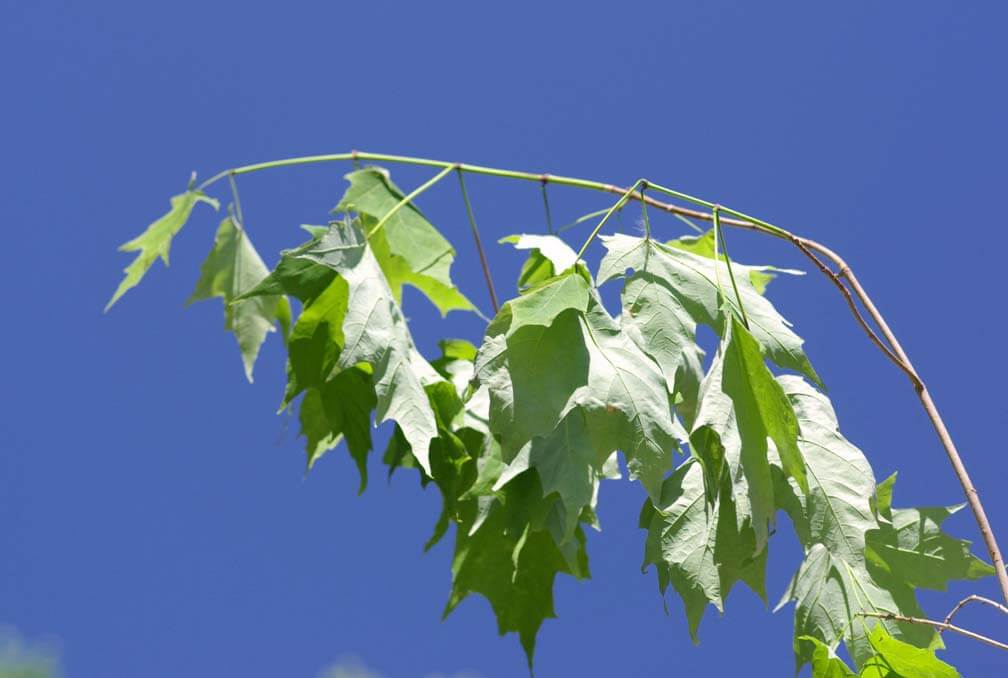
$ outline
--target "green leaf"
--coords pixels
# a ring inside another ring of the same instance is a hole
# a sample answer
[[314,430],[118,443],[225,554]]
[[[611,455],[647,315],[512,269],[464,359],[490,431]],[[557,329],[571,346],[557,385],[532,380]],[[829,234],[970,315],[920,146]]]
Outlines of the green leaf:
[[324,290],[305,305],[291,331],[288,343],[289,381],[284,400],[285,405],[306,388],[322,386],[340,368],[339,357],[345,341],[343,326],[346,319],[349,296],[349,288],[345,279],[337,276],[333,278]]
[[671,468],[671,454],[676,442],[664,375],[608,315],[575,268],[507,303],[489,327],[475,365],[479,381],[490,389],[490,429],[500,437],[504,459],[509,463],[532,438],[549,436],[573,408],[581,408],[595,450],[578,456],[604,462],[617,448],[625,453],[632,478],[639,478],[651,495],[657,499],[664,474]]
[[519,275],[518,286],[520,290],[542,282],[565,271],[577,262],[577,254],[561,238],[551,235],[538,235],[521,234],[502,237],[498,243],[512,243],[516,249],[531,251]]
[[496,482],[494,489],[500,489],[516,475],[529,468],[536,468],[545,494],[556,493],[560,500],[554,507],[548,526],[558,544],[562,545],[574,537],[577,526],[585,512],[594,515],[601,480],[619,478],[618,465],[614,455],[604,450],[595,449],[583,409],[577,408],[570,411],[555,429],[545,435],[536,437],[522,449]]
[[[597,278],[599,286],[629,269],[639,272],[646,272],[661,280],[676,296],[682,307],[699,323],[706,324],[720,333],[724,332],[719,289],[716,280],[729,281],[728,270],[724,263],[646,239],[622,235],[601,238],[608,251],[601,262]],[[740,295],[749,321],[752,334],[765,354],[780,367],[799,371],[821,386],[819,378],[802,350],[802,341],[791,329],[790,325],[754,287],[747,276],[736,277]],[[741,316],[734,295],[729,295],[725,300]]]
[[298,258],[299,253],[311,248],[329,228],[325,227],[302,225],[313,236],[312,240],[294,249],[283,251],[278,264],[270,274],[253,288],[241,295],[241,299],[284,294],[295,297],[306,305],[310,303],[328,287],[337,275],[333,270],[309,260]]
[[964,506],[936,507],[892,510],[891,523],[881,522],[878,528],[867,532],[867,556],[874,565],[912,586],[944,591],[951,580],[977,580],[995,573],[994,568],[971,553],[969,541],[954,538],[941,530],[941,523]]
[[309,471],[323,454],[334,447],[343,439],[347,440],[348,450],[358,468],[361,478],[359,492],[363,492],[367,483],[366,457],[372,446],[370,431],[370,415],[376,404],[374,390],[370,382],[370,375],[364,370],[355,367],[341,371],[318,388],[309,388],[302,399],[299,410],[302,433],[307,439],[307,467]]
[[709,490],[716,488],[726,463],[736,489],[736,501],[743,502],[741,495],[744,490],[748,500],[741,504],[756,534],[757,551],[764,547],[777,508],[767,438],[773,441],[786,473],[806,492],[808,488],[804,462],[797,445],[798,427],[794,412],[784,392],[765,365],[756,342],[743,325],[733,316],[709,371],[701,386],[699,409],[690,439],[693,451],[705,467]]
[[[933,630],[927,627],[888,620],[880,620],[861,617],[862,612],[880,613],[891,612],[908,616],[923,616],[912,589],[903,583],[876,571],[848,563],[840,557],[832,555],[823,544],[814,544],[807,550],[805,558],[778,607],[782,606],[789,600],[795,600],[795,637],[814,636],[831,645],[843,639],[856,666],[862,666],[873,653],[864,629],[883,624],[889,633],[919,647],[927,647],[939,640]],[[795,648],[799,666],[810,660],[810,650],[796,641]]]
[[[784,269],[771,266],[755,266],[739,264],[735,262],[730,262],[736,277],[747,276],[753,288],[759,294],[765,294],[766,286],[780,273],[795,275],[804,275],[803,271],[792,269]],[[715,255],[715,231],[711,229],[699,235],[689,235],[665,242],[667,246],[708,258],[713,259]],[[727,258],[722,254],[719,258],[727,263]]]
[[660,501],[642,514],[641,527],[648,530],[643,569],[655,564],[658,575],[659,588],[663,593],[670,582],[684,601],[691,637],[697,642],[697,629],[707,605],[712,604],[723,613],[725,600],[734,584],[741,580],[765,600],[766,549],[757,550],[755,534],[747,519],[741,519],[731,491],[731,481],[728,473],[721,476],[722,490],[712,504],[708,504],[703,469],[695,460],[687,460],[664,482]]
[[626,279],[622,295],[622,307],[621,326],[634,343],[659,366],[665,377],[668,393],[673,396],[677,413],[685,419],[688,426],[692,426],[698,405],[699,387],[703,375],[702,366],[703,352],[696,342],[696,324],[678,301],[673,291],[649,273],[637,273]]
[[[937,658],[933,649],[918,648],[892,637],[882,625],[877,625],[871,633],[870,642],[872,647],[887,668],[891,669],[896,676],[911,678],[959,678],[960,674],[951,666]],[[862,675],[872,675],[866,671]]]
[[[381,229],[370,237],[370,243],[375,257],[386,276],[392,294],[397,303],[401,303],[401,288],[408,283],[423,292],[443,315],[452,310],[474,310],[472,303],[461,294],[450,279],[450,268],[455,256],[455,250],[411,202],[393,214]],[[375,166],[353,171],[345,176],[351,184],[335,208],[335,212],[355,212],[368,218],[363,219],[363,227],[367,233],[406,196],[390,179],[388,171]]]
[[541,525],[552,501],[544,498],[534,471],[527,471],[509,483],[503,501],[495,501],[478,530],[469,529],[470,518],[459,526],[452,565],[452,590],[444,613],[446,617],[471,593],[479,593],[489,601],[497,618],[499,634],[518,633],[531,669],[537,632],[545,619],[555,617],[552,585],[557,574],[566,573],[581,579],[589,576],[583,533],[579,527],[570,555],[565,555],[548,532],[542,530]]
[[135,259],[124,271],[126,275],[105,307],[105,312],[127,291],[137,285],[157,258],[161,258],[166,266],[169,264],[169,252],[172,239],[185,224],[196,204],[202,202],[209,204],[216,210],[220,207],[218,201],[205,195],[202,191],[190,189],[184,193],[172,197],[170,211],[148,226],[142,234],[120,246],[119,250],[124,252],[139,251]]
[[798,511],[789,511],[804,544],[822,543],[835,555],[852,564],[859,565],[864,561],[865,533],[877,526],[869,504],[875,485],[873,472],[864,454],[841,435],[836,417],[828,398],[798,377],[785,374],[777,379],[792,404],[801,431],[798,442],[808,473],[809,491],[797,497],[800,507]]
[[[363,363],[370,366],[377,405],[377,421],[395,420],[402,429],[418,462],[430,474],[429,443],[437,434],[436,420],[424,386],[442,379],[439,374],[424,360],[415,347],[404,317],[357,223],[333,224],[327,233],[295,256],[329,267],[340,276],[306,309],[302,316],[325,299],[326,304],[319,316],[325,320],[305,327],[304,335],[313,327],[309,341],[323,335],[306,354],[322,360],[319,375],[331,376],[332,372],[345,370]],[[294,340],[301,322],[300,317],[292,333],[291,359],[294,366]]]
[[247,232],[229,215],[221,223],[216,234],[213,248],[202,265],[200,276],[188,303],[220,296],[225,304],[225,328],[234,333],[238,341],[247,379],[252,383],[252,371],[261,346],[268,333],[274,330],[274,322],[279,322],[286,337],[290,323],[291,312],[289,303],[284,295],[264,295],[253,298],[237,300],[239,296],[252,289],[269,275],[268,269],[251,243]]
[[797,640],[811,645],[813,649],[811,653],[812,678],[855,678],[856,676],[839,657],[835,656],[834,649],[812,636],[802,636]]

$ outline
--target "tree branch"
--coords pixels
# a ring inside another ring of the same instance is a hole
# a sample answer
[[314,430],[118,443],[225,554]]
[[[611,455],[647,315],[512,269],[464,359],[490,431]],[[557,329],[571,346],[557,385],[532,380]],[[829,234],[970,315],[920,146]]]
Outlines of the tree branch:
[[[398,207],[407,202],[441,178],[452,169],[473,173],[527,181],[543,182],[617,194],[623,196],[606,213],[578,254],[579,258],[610,216],[630,200],[639,200],[654,208],[684,217],[711,222],[714,208],[735,218],[719,217],[719,224],[756,231],[790,241],[818,267],[839,289],[862,328],[877,347],[909,377],[960,482],[994,566],[1002,595],[1008,604],[1008,571],[978,493],[967,472],[957,449],[931,396],[896,337],[846,262],[833,250],[813,240],[799,237],[781,228],[752,216],[675,190],[648,183],[648,187],[681,201],[704,209],[694,209],[657,200],[650,196],[634,193],[639,182],[629,189],[610,184],[578,178],[510,170],[421,158],[351,151],[346,153],[289,158],[239,167],[223,171],[199,185],[201,190],[225,177],[278,167],[325,162],[369,160],[379,162],[391,162],[442,168],[442,172],[405,199]],[[885,342],[873,331],[851,298],[851,290],[884,336]],[[837,266],[838,273],[831,272],[814,253],[820,254]]]
[[1008,644],[948,623],[926,619],[890,613],[876,613],[862,612],[861,616],[928,626],[936,628],[942,631],[952,631],[973,639],[1003,650],[1008,650]]
[[980,602],[995,608],[1004,614],[1008,614],[1008,607],[987,598],[974,594],[963,599],[956,604],[944,619],[944,624],[949,624],[953,618],[963,607],[972,602]]

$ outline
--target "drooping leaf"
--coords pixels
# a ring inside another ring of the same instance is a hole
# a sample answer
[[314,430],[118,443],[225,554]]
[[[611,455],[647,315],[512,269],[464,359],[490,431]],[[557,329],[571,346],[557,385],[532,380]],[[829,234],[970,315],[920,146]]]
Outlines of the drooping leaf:
[[[760,266],[744,265],[732,261],[732,268],[735,272],[735,277],[748,276],[750,282],[757,293],[764,294],[767,286],[779,273],[794,275],[804,275],[803,271],[792,269],[784,269],[769,265]],[[713,259],[715,255],[715,231],[711,229],[699,235],[688,235],[665,242],[667,246],[689,252],[701,256]],[[722,253],[719,258],[727,263],[727,260]]]
[[993,567],[971,553],[969,541],[954,538],[943,531],[940,524],[964,506],[936,507],[893,510],[891,522],[880,522],[878,527],[867,532],[867,556],[875,566],[912,586],[937,590],[946,590],[948,582],[954,580],[976,580],[996,573]]
[[519,291],[560,274],[575,264],[577,260],[576,252],[557,236],[549,235],[518,234],[504,237],[499,240],[500,243],[511,243],[517,249],[530,251],[529,257],[524,264],[519,275],[518,284]]
[[674,292],[649,273],[637,273],[626,280],[622,294],[622,308],[621,327],[639,348],[657,363],[664,375],[668,392],[673,397],[677,412],[686,422],[686,426],[692,426],[696,413],[700,382],[703,375],[702,366],[703,352],[696,342],[696,324],[676,298]]
[[589,576],[583,533],[579,527],[575,539],[571,541],[572,556],[565,555],[548,532],[540,529],[552,500],[544,498],[534,471],[527,471],[509,483],[502,501],[495,501],[477,530],[469,530],[468,521],[462,521],[456,533],[456,543],[452,566],[452,590],[444,612],[446,616],[471,593],[479,593],[489,601],[497,618],[499,634],[518,633],[531,669],[537,632],[545,618],[554,618],[553,581],[560,572],[584,579]]
[[800,430],[798,444],[806,465],[809,488],[807,493],[795,492],[801,508],[789,511],[804,544],[822,543],[833,554],[852,564],[864,563],[865,533],[877,525],[868,503],[875,488],[874,476],[871,467],[861,451],[840,434],[836,417],[828,398],[799,377],[785,375],[776,377],[794,408]]
[[[938,659],[933,649],[918,648],[892,637],[881,624],[875,627],[870,636],[870,645],[877,655],[880,664],[891,670],[893,678],[960,678],[960,674],[953,667]],[[862,676],[871,676],[872,672],[864,670]]]
[[319,387],[308,388],[298,410],[303,433],[307,440],[307,467],[309,471],[323,454],[334,447],[342,440],[346,440],[349,452],[358,468],[361,478],[359,492],[363,492],[367,483],[366,457],[372,446],[370,431],[370,415],[376,404],[375,395],[368,372],[358,366],[340,371]]
[[[450,279],[450,270],[456,251],[411,202],[392,215],[382,228],[368,238],[375,257],[385,275],[392,294],[397,303],[401,303],[402,285],[409,284],[423,292],[443,315],[452,310],[474,310],[472,303],[462,295]],[[364,217],[362,226],[367,233],[406,196],[391,180],[388,171],[376,166],[357,170],[346,175],[350,185],[333,211],[340,212],[356,212]]]
[[810,644],[813,649],[810,655],[812,678],[856,678],[856,674],[851,671],[844,661],[835,655],[834,649],[824,643],[817,638],[810,636],[803,636],[798,638],[799,642]]
[[140,251],[132,263],[124,270],[125,276],[105,308],[105,312],[127,291],[137,285],[159,256],[167,267],[169,263],[169,252],[172,239],[185,224],[196,204],[202,202],[213,206],[215,210],[219,208],[218,201],[205,195],[202,191],[191,189],[183,193],[172,197],[170,210],[156,221],[152,223],[138,236],[120,246],[119,250],[125,252]]
[[[328,378],[334,371],[348,369],[363,363],[371,366],[378,421],[395,420],[402,429],[418,462],[429,475],[429,443],[437,434],[436,422],[424,386],[442,379],[417,351],[401,311],[358,225],[349,222],[334,224],[327,233],[295,256],[327,266],[339,274],[325,291],[334,297],[324,314],[326,339],[319,342],[324,348],[311,354],[322,358],[321,374]],[[293,366],[294,339],[301,321],[300,317],[292,332],[291,353]],[[310,335],[314,338],[323,331],[320,321]],[[302,316],[323,300],[321,296],[303,311]],[[337,337],[335,318],[341,315],[342,319]]]
[[[623,235],[616,235],[601,238],[608,251],[601,262],[597,278],[599,286],[630,269],[639,272],[646,272],[661,280],[673,292],[684,309],[699,323],[706,324],[720,333],[724,332],[718,277],[726,284],[729,279],[728,268],[724,263],[646,239]],[[820,380],[802,350],[802,341],[791,329],[790,325],[763,296],[758,293],[747,276],[736,276],[739,292],[749,321],[751,333],[767,356],[780,367],[798,371],[821,385]],[[724,300],[734,308],[735,314],[742,315],[733,294]]]
[[339,358],[345,340],[343,326],[346,319],[349,296],[349,289],[346,279],[337,276],[331,279],[327,287],[304,306],[291,331],[288,343],[289,377],[284,403],[288,403],[306,388],[319,387],[340,369]]
[[808,488],[804,462],[797,445],[798,425],[793,409],[782,389],[765,365],[755,340],[742,324],[734,317],[726,323],[725,336],[700,389],[699,409],[690,438],[693,453],[703,463],[708,480],[708,492],[717,488],[726,464],[736,490],[736,501],[743,501],[738,495],[743,488],[748,496],[745,506],[757,539],[757,550],[763,549],[777,508],[767,439],[773,441],[785,472],[806,492]]
[[649,493],[657,499],[664,473],[671,468],[671,453],[676,444],[668,394],[663,374],[603,309],[577,267],[538,286],[505,305],[489,327],[475,367],[481,383],[487,386],[491,395],[490,418],[491,430],[500,437],[505,461],[509,462],[535,437],[549,436],[571,410],[581,408],[594,450],[587,457],[603,463],[617,448],[625,453],[632,478],[639,478]]
[[225,304],[225,328],[236,335],[247,379],[251,382],[253,367],[266,335],[274,329],[274,324],[279,322],[286,338],[290,324],[291,310],[287,298],[281,294],[257,296],[253,298],[238,300],[239,296],[252,289],[268,276],[269,272],[244,229],[230,215],[221,222],[216,234],[213,248],[202,265],[199,279],[188,303],[220,296]]

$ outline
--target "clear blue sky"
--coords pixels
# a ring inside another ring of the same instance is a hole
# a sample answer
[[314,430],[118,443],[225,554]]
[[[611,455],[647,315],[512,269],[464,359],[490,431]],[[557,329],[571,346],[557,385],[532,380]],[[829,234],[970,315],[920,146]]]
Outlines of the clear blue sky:
[[[1007,185],[1006,9],[1004,3],[578,3],[556,7],[543,3],[259,3],[37,2],[2,2],[0,25],[3,219],[2,275],[8,298],[0,347],[4,363],[0,431],[0,620],[30,638],[57,638],[68,676],[310,676],[347,653],[389,678],[470,671],[486,678],[524,675],[524,661],[516,638],[499,639],[488,605],[474,597],[444,623],[437,621],[449,587],[450,539],[425,556],[420,550],[437,515],[437,496],[420,492],[410,473],[355,497],[356,474],[346,454],[331,455],[306,480],[296,429],[274,413],[283,385],[282,353],[275,340],[265,347],[254,387],[246,384],[218,302],[183,309],[217,222],[207,211],[195,218],[173,245],[171,268],[160,265],[106,317],[100,313],[129,258],[114,249],[161,213],[195,168],[203,177],[228,166],[292,155],[360,149],[420,155],[624,182],[643,176],[756,214],[832,245],[855,266],[936,395],[1004,540],[1008,540],[1004,420],[1004,216],[996,210]],[[772,615],[747,589],[734,591],[723,619],[711,610],[693,647],[676,597],[665,617],[652,574],[640,575],[643,534],[635,527],[641,489],[623,481],[601,490],[603,532],[588,537],[594,580],[557,583],[558,619],[543,625],[537,658],[539,676],[750,675],[789,675],[791,610]],[[846,435],[866,450],[880,479],[899,468],[898,504],[956,503],[962,494],[905,378],[867,342],[831,285],[812,275],[773,284],[770,296],[806,339],[808,353],[829,387]],[[241,181],[247,226],[267,260],[302,237],[296,224],[320,222],[342,192],[344,165],[264,172]],[[487,238],[543,229],[537,187],[473,179],[469,185]],[[462,253],[456,275],[473,299],[485,299],[455,186],[448,182],[420,203]],[[421,348],[430,352],[440,336],[480,337],[481,326],[471,318],[438,319],[418,296],[405,300]],[[745,261],[807,267],[786,245],[748,234],[730,233],[733,254]],[[1006,660],[994,650],[950,636],[948,654],[969,677],[997,675]],[[798,561],[798,548],[784,520],[772,544],[768,591],[774,603]],[[608,198],[557,190],[553,202],[557,220],[604,206]],[[508,290],[522,257],[496,246],[492,254],[499,289]],[[963,613],[962,622],[1004,637],[1004,622],[978,609]],[[926,610],[940,617],[966,588],[923,596]],[[980,541],[965,511],[948,524],[950,531]],[[399,183],[412,186],[429,174],[392,168]],[[656,228],[679,234],[678,222],[664,217]],[[996,595],[992,581],[968,589]]]

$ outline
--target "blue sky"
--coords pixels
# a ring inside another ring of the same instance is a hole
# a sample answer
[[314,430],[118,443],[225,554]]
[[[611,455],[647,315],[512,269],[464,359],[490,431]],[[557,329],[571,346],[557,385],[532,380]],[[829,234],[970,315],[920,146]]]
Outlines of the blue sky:
[[[856,268],[935,394],[1003,539],[1008,539],[1002,423],[1006,419],[1002,251],[1008,240],[998,205],[1006,184],[1005,6],[1001,3],[537,3],[283,3],[73,3],[5,2],[1,14],[4,230],[0,269],[8,293],[0,442],[0,620],[28,639],[55,638],[68,676],[314,676],[341,657],[356,656],[375,673],[392,678],[464,672],[486,678],[523,675],[524,661],[516,638],[500,639],[487,603],[474,597],[443,623],[438,621],[449,587],[450,540],[420,554],[439,507],[434,492],[422,493],[409,473],[355,496],[355,471],[346,454],[330,455],[306,479],[294,422],[273,415],[283,386],[283,357],[276,340],[265,347],[254,386],[247,385],[217,302],[183,308],[217,224],[209,212],[196,215],[174,244],[170,269],[159,265],[105,317],[100,312],[129,260],[114,249],[161,213],[195,168],[204,177],[229,166],[293,155],[365,149],[628,182],[642,176],[752,213],[832,245]],[[602,533],[588,537],[594,580],[557,582],[557,620],[546,622],[539,638],[538,676],[732,675],[758,665],[761,676],[789,674],[791,611],[772,614],[747,590],[734,591],[723,619],[710,610],[693,647],[677,598],[665,617],[652,574],[639,574],[644,534],[635,527],[641,489],[622,481],[602,487]],[[830,389],[845,434],[867,452],[880,479],[898,468],[897,504],[961,502],[961,491],[905,378],[868,343],[827,281],[811,275],[773,283],[770,296],[806,340],[808,353]],[[267,261],[302,238],[296,225],[321,221],[342,192],[345,164],[282,170],[241,178],[247,227]],[[486,239],[543,228],[538,186],[472,178],[468,184]],[[420,203],[460,251],[455,279],[485,306],[483,287],[455,186],[447,182]],[[421,349],[431,352],[441,336],[480,337],[475,318],[438,316],[416,295],[405,301]],[[808,267],[780,241],[732,232],[732,254],[746,262]],[[968,677],[1003,672],[1004,657],[984,646],[950,636],[948,655]],[[771,548],[768,593],[774,603],[798,561],[798,546],[784,523]],[[557,190],[551,195],[557,221],[606,206],[608,197]],[[992,581],[923,596],[926,610],[939,618],[965,592],[997,594]],[[491,253],[498,289],[509,292],[522,257],[497,245]],[[1004,621],[978,608],[962,614],[963,623],[998,635]],[[964,511],[948,527],[979,544],[977,531]],[[397,182],[414,186],[431,173],[392,167]],[[671,236],[683,231],[675,220],[653,218]]]

